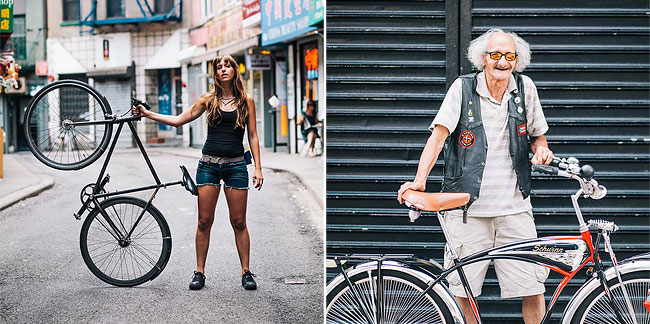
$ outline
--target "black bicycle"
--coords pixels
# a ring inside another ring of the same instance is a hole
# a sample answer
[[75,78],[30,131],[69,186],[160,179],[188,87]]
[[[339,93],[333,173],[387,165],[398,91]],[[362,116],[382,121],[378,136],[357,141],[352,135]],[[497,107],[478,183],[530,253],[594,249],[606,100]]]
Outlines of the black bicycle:
[[[29,147],[36,158],[46,165],[59,170],[78,170],[95,162],[108,149],[108,153],[96,182],[84,186],[79,197],[83,206],[73,216],[79,221],[87,210],[88,214],[81,228],[80,243],[82,257],[91,272],[106,283],[117,286],[135,286],[154,279],[163,271],[170,257],[172,244],[170,229],[163,215],[151,202],[160,189],[175,185],[182,185],[193,194],[197,195],[196,185],[185,167],[181,165],[182,177],[180,181],[162,183],[157,174],[132,123],[141,119],[139,115],[121,116],[113,114],[107,99],[87,83],[74,80],[60,80],[47,85],[36,94],[28,104],[24,118],[25,132]],[[111,177],[105,172],[122,130],[125,124],[129,127],[155,181],[153,185],[122,190],[108,193],[105,188]],[[146,190],[154,190],[148,200],[122,195]],[[112,130],[114,124],[118,125],[114,139],[109,147]],[[149,108],[145,102],[132,98],[132,105],[141,104]]]

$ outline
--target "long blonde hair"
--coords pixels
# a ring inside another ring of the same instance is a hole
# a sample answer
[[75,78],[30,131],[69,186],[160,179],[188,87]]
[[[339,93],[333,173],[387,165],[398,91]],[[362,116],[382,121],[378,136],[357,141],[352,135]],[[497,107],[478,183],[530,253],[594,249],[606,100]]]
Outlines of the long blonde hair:
[[236,108],[236,116],[235,128],[240,127],[244,129],[248,119],[247,94],[244,88],[241,75],[237,63],[232,56],[228,55],[223,56],[217,56],[212,62],[214,87],[213,96],[208,107],[207,114],[207,120],[210,125],[214,126],[220,122],[222,117],[220,108],[224,92],[221,82],[217,76],[218,74],[217,65],[223,60],[229,63],[235,72],[232,89],[235,98],[233,102]]

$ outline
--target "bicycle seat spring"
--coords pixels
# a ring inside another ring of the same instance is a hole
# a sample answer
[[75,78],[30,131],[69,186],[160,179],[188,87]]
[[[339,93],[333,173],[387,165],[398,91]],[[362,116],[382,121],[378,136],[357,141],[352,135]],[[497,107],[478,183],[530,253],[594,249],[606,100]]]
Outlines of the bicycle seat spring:
[[604,220],[588,220],[588,225],[603,230],[614,232],[618,230],[618,226],[613,222]]

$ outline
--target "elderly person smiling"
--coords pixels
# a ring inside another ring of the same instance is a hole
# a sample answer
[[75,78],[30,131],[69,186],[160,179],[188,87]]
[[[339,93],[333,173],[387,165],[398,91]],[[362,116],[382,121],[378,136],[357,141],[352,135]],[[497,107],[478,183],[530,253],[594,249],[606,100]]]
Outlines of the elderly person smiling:
[[[422,153],[414,181],[402,184],[398,192],[398,200],[403,203],[402,194],[407,190],[425,191],[427,177],[445,145],[443,192],[466,192],[471,194],[467,224],[463,224],[462,211],[448,211],[445,220],[457,253],[461,258],[477,251],[519,240],[537,237],[530,200],[531,178],[530,163],[550,163],[553,157],[544,135],[548,128],[539,100],[536,87],[530,78],[520,74],[530,63],[531,55],[528,43],[514,33],[496,29],[491,29],[470,43],[467,57],[480,72],[459,77],[451,86],[430,128],[432,132]],[[532,264],[510,260],[494,260],[502,298],[523,297],[522,312],[526,324],[540,323],[544,315],[544,282],[548,274],[548,269]],[[480,295],[483,282],[489,265],[488,261],[469,265],[464,268],[473,295]],[[457,299],[462,308],[468,323],[475,323],[475,316],[457,274],[449,275],[450,289]],[[445,265],[449,266],[451,259],[450,251],[446,248]],[[531,150],[534,155],[532,160],[527,159]]]

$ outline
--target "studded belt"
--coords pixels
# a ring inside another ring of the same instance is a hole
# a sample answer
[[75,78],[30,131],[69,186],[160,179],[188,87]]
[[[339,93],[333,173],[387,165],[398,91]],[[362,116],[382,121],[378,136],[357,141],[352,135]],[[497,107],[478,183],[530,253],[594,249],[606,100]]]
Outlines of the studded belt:
[[219,164],[219,165],[228,163],[232,163],[242,161],[245,159],[243,155],[242,156],[234,157],[220,157],[208,155],[202,155],[201,161],[208,163]]

